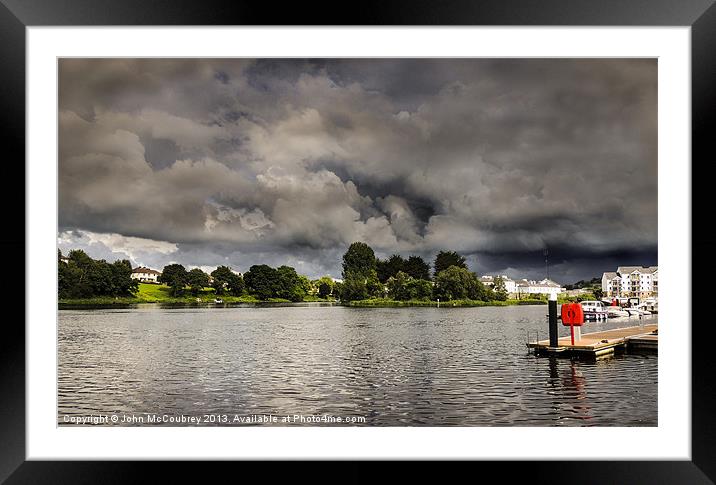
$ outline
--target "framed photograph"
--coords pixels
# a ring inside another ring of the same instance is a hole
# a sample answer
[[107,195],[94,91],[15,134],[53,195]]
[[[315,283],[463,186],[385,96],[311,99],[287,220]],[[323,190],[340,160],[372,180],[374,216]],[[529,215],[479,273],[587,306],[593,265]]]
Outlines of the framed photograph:
[[[583,481],[714,483],[713,379],[707,369],[713,330],[692,325],[692,208],[709,207],[697,190],[709,177],[692,177],[692,161],[706,157],[713,103],[716,9],[712,1],[672,3],[611,2],[597,9],[590,2],[456,2],[418,7],[400,2],[365,6],[348,22],[316,15],[319,6],[275,12],[252,2],[147,6],[127,2],[3,2],[0,12],[0,50],[6,71],[2,100],[8,146],[23,163],[7,164],[26,180],[25,213],[9,210],[27,239],[4,238],[11,266],[24,253],[25,297],[25,327],[13,325],[3,342],[3,454],[0,478],[11,483],[71,482],[132,481],[141,472],[115,460],[473,460],[504,475],[502,460],[523,462],[508,473],[571,483],[589,468],[600,470]],[[711,247],[709,237],[695,240],[697,253]],[[17,294],[17,279],[7,278],[6,294]]]

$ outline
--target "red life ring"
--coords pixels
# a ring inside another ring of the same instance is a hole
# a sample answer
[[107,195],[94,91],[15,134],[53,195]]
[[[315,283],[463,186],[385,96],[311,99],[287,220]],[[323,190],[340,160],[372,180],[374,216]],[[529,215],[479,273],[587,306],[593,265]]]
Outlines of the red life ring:
[[561,312],[563,325],[566,326],[574,325],[575,326],[582,326],[584,322],[584,316],[582,306],[578,303],[568,303],[562,305]]

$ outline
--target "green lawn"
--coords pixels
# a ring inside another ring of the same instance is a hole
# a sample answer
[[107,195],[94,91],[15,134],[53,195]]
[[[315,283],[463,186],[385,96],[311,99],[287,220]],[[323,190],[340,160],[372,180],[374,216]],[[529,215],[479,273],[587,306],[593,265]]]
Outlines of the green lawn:
[[[138,293],[133,297],[100,297],[84,299],[60,300],[61,305],[100,305],[123,304],[152,303],[183,303],[187,304],[198,303],[212,303],[216,297],[215,290],[208,286],[195,295],[191,295],[188,291],[183,295],[176,297],[171,296],[169,287],[165,285],[140,283]],[[440,302],[440,307],[463,307],[525,305],[546,304],[546,300],[534,299],[525,299],[519,300],[509,299],[505,301],[495,301],[459,300]],[[361,307],[387,307],[438,306],[437,301],[419,300],[399,301],[387,299],[367,299],[369,300],[351,301],[348,306]],[[261,302],[256,297],[249,295],[235,296],[223,295],[219,297],[226,303],[257,303]],[[303,301],[310,302],[333,301],[331,300],[324,300],[314,296],[307,296]],[[267,302],[288,303],[290,300],[280,299],[271,299]]]
[[[170,294],[170,290],[168,286],[161,284],[156,284],[140,283],[138,291],[134,297],[99,297],[80,299],[62,299],[58,302],[63,305],[100,305],[123,304],[152,303],[208,303],[213,302],[217,297],[213,288],[209,287],[205,287],[196,295],[192,295],[188,291],[183,295],[175,297]],[[262,302],[255,297],[251,295],[232,296],[228,295],[223,295],[219,297],[226,303],[257,303]],[[279,303],[289,302],[289,300],[276,298],[272,298],[266,302]],[[309,296],[304,301],[328,301],[315,297]]]

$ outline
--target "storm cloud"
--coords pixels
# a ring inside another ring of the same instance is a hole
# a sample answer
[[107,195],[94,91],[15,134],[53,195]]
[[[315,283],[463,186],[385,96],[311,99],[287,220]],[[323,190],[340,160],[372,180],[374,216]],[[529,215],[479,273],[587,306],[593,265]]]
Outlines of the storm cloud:
[[63,59],[59,63],[59,244],[61,249],[82,248],[97,258],[129,257],[134,263],[157,267],[172,262],[209,268],[224,263],[244,272],[252,264],[290,264],[308,276],[340,275],[340,256],[352,241],[366,241],[380,256],[418,254],[430,259],[441,248],[465,253],[473,271],[535,277],[544,277],[543,249],[549,247],[552,277],[564,283],[597,276],[619,264],[655,264],[657,256],[657,62],[652,59]]

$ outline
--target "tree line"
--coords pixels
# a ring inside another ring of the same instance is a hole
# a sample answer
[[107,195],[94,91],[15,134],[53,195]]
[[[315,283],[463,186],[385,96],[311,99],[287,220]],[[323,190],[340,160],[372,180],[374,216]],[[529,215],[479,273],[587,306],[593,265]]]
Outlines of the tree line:
[[430,265],[419,256],[411,255],[406,259],[396,253],[385,260],[377,259],[372,248],[364,242],[354,242],[348,249],[343,258],[343,281],[339,298],[344,301],[363,300],[371,298],[390,298],[396,300],[461,300],[466,299],[487,301],[508,299],[504,283],[498,276],[492,288],[484,285],[479,279],[476,273],[469,271],[464,257],[454,251],[440,251],[434,259],[432,278]]
[[[168,285],[171,296],[197,295],[207,287],[212,287],[217,295],[251,295],[260,300],[281,299],[297,302],[303,301],[309,294],[323,298],[336,298],[346,302],[374,298],[390,298],[394,300],[504,300],[508,297],[502,280],[498,277],[491,288],[482,284],[477,275],[469,270],[464,257],[454,251],[439,251],[431,265],[420,256],[412,255],[406,258],[396,253],[384,260],[377,258],[372,248],[364,242],[353,242],[342,258],[342,282],[337,282],[327,276],[311,281],[306,276],[298,274],[295,268],[285,265],[275,268],[265,264],[253,265],[243,275],[226,266],[219,266],[209,274],[198,268],[187,270],[185,266],[175,263],[165,266],[158,278],[158,282]],[[59,265],[59,298],[88,298],[96,296],[130,296],[138,291],[138,281],[131,278],[132,268],[128,259],[109,263],[103,260],[94,260],[81,250],[74,250],[69,253],[67,262]],[[62,253],[58,251],[59,257],[62,261]]]
[[[260,300],[283,299],[295,302],[303,301],[306,296],[313,292],[314,285],[306,276],[298,274],[294,268],[289,266],[280,266],[276,268],[263,264],[251,266],[249,270],[243,275],[234,271],[227,266],[220,266],[209,275],[197,267],[189,271],[181,264],[170,264],[163,269],[158,281],[169,286],[172,296],[179,296],[188,292],[195,295],[205,287],[213,287],[217,295],[225,295],[240,296],[247,294],[254,296]],[[323,297],[328,297],[331,291],[321,291],[320,285],[318,291]]]
[[[164,267],[157,281],[168,286],[171,296],[197,295],[208,287],[213,288],[216,295],[230,295],[234,296],[251,295],[261,300],[283,299],[295,302],[303,301],[310,293],[325,299],[335,295],[335,282],[328,276],[312,281],[289,266],[272,267],[264,264],[254,265],[243,275],[234,271],[229,266],[219,266],[209,274],[198,268],[188,269],[181,264],[173,263]],[[131,296],[137,293],[139,286],[139,281],[131,277],[133,269],[129,260],[120,260],[110,263],[104,260],[95,260],[81,250],[71,250],[66,259],[58,249],[58,296],[62,299],[79,299],[83,298]]]
[[69,252],[65,262],[62,253],[58,249],[58,297],[64,299],[90,298],[97,296],[130,296],[137,292],[138,282],[131,278],[132,270],[130,260],[118,260],[112,263],[102,260],[96,260],[90,257],[82,250],[73,250]]

